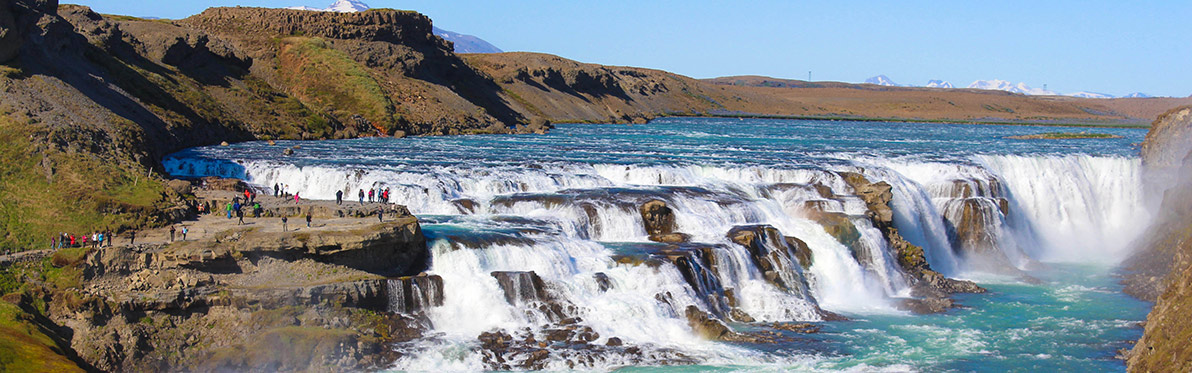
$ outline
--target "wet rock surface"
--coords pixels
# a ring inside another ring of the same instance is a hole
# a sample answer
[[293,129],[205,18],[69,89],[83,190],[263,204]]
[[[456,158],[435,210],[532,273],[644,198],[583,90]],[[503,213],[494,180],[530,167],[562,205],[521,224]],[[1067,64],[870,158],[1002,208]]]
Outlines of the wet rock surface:
[[802,295],[805,299],[809,299],[808,293],[809,289],[803,274],[802,269],[810,265],[812,259],[809,249],[806,244],[796,238],[782,236],[778,230],[768,225],[736,226],[728,232],[727,236],[733,242],[746,248],[749,252],[752,260],[767,281],[786,291]]
[[873,183],[858,173],[841,173],[844,180],[857,191],[867,205],[868,215],[885,237],[896,257],[899,265],[908,275],[912,288],[912,294],[916,299],[904,299],[896,302],[900,308],[917,313],[938,313],[959,305],[947,297],[952,293],[985,293],[985,289],[970,281],[951,279],[931,269],[922,248],[906,241],[893,226],[890,204],[892,200],[889,185],[883,182]]

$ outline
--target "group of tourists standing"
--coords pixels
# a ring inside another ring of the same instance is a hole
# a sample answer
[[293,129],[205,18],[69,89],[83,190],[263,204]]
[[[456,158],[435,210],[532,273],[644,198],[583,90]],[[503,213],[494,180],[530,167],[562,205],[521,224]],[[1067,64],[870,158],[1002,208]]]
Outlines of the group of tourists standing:
[[[387,187],[380,190],[371,187],[367,192],[368,202],[377,202],[388,203],[390,196],[390,189]],[[360,188],[358,195],[360,204],[363,205],[366,194],[365,190]],[[337,192],[337,200],[339,197],[341,192]]]
[[101,232],[94,232],[90,234],[77,235],[65,233],[61,233],[57,236],[51,238],[50,249],[59,249],[77,247],[89,247],[93,248],[104,247],[110,247],[115,237],[110,230]]
[[[240,197],[236,197],[225,206],[226,218],[231,219],[234,215],[238,220],[236,225],[243,225],[244,224],[245,209],[250,209],[254,218],[259,218],[263,210],[259,202],[255,201],[255,194],[252,194],[250,198],[245,199],[244,203],[241,203]],[[245,195],[249,195],[247,191]]]
[[[75,247],[111,247],[116,236],[109,230],[83,235],[78,235],[63,233],[51,238],[50,249],[56,249]],[[243,197],[234,197],[224,208],[227,219],[237,218],[237,225],[244,225],[245,209],[249,209],[255,218],[259,218],[264,210],[256,200],[257,194],[250,189],[244,191]],[[391,197],[390,188],[371,188],[367,190],[359,189],[358,195],[360,204],[363,205],[366,197],[370,203],[375,202],[389,203]],[[168,229],[170,243],[174,241],[179,237],[185,241],[190,228],[185,225],[180,226],[172,225]],[[196,202],[193,206],[200,215],[210,214],[218,209],[218,203],[204,202],[200,203]],[[292,195],[287,191],[288,186],[278,183],[274,183],[274,196],[280,198],[288,198]],[[134,245],[137,233],[134,229],[126,232],[129,245]],[[307,227],[311,227],[313,216],[311,209],[307,209],[305,217]],[[342,190],[336,192],[336,205],[342,205],[344,193]],[[378,208],[375,213],[379,221],[383,221],[383,208]],[[280,220],[283,224],[283,230],[288,230],[287,218],[283,216]],[[297,193],[292,194],[296,204],[300,201]]]

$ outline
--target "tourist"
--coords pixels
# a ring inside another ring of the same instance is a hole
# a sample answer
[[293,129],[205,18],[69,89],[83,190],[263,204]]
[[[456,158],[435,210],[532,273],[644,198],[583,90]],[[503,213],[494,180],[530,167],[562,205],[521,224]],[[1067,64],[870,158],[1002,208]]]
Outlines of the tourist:
[[170,242],[171,242],[175,241],[175,237],[176,227],[173,225],[171,225],[169,230],[170,238]]
[[233,206],[233,202],[229,202],[226,207],[227,219],[231,219],[232,215]]
[[341,190],[337,190],[336,193],[336,203],[337,205],[341,205],[342,203],[343,191]]
[[281,219],[281,220],[283,224],[283,232],[288,230],[287,224],[288,220],[286,216],[282,216]]
[[306,215],[306,224],[308,228],[311,227],[312,218],[312,214],[310,210],[309,209]]
[[237,225],[243,225],[244,223],[243,219],[244,215],[242,209],[236,209],[236,215],[238,219],[238,221]]
[[58,241],[58,238],[56,237],[52,237],[51,241],[50,250],[55,249]]
[[363,189],[360,189],[359,191],[359,195],[360,205],[363,205],[365,196]]
[[259,203],[254,203],[253,209],[254,217],[255,218],[259,218],[263,210],[260,205]]
[[245,198],[246,203],[251,203],[252,195],[251,191],[248,189],[247,188],[244,192]]
[[377,211],[378,220],[379,222],[383,222],[383,208],[378,208]]
[[110,229],[106,231],[105,230],[105,235],[107,247],[111,247],[115,237],[113,235]]
[[183,242],[184,241],[186,241],[187,234],[188,232],[188,228],[185,226],[183,226],[181,232]]
[[130,240],[129,244],[130,246],[135,244],[136,232],[135,230],[130,230],[129,233],[129,240]]
[[275,183],[274,186],[274,194],[275,198],[280,197],[280,187],[278,183]]
[[375,190],[374,188],[370,188],[369,192],[368,193],[368,199],[370,203],[373,202],[374,202]]
[[98,247],[103,247],[104,245],[104,241],[109,238],[107,237],[102,233],[104,232],[98,232],[97,234],[98,238],[97,243]]
[[299,192],[295,192],[293,196],[294,201],[296,204],[300,202]]

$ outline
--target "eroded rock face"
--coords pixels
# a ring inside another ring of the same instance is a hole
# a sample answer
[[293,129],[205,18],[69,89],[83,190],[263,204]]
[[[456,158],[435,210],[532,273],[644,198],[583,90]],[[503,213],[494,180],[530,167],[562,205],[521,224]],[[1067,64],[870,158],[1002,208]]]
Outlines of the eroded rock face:
[[434,307],[441,306],[444,300],[443,281],[441,276],[421,274],[420,275],[395,278],[387,280],[387,289],[389,304],[388,311],[406,314],[413,314]]
[[507,302],[513,305],[525,304],[537,301],[547,301],[552,300],[546,290],[546,286],[542,279],[533,271],[497,271],[490,274],[497,279],[498,283],[504,292],[504,296]]
[[652,200],[647,202],[640,207],[640,211],[646,231],[650,236],[659,235],[666,235],[675,232],[675,220],[673,210],[667,206],[666,202],[659,200]]
[[811,256],[809,248],[798,239],[788,239],[780,234],[778,230],[768,225],[737,226],[728,232],[729,239],[747,249],[753,262],[768,282],[785,291],[802,295],[804,299],[812,300],[808,292],[808,286],[802,272],[803,264],[799,262],[800,258],[808,258],[808,267],[810,263]]
[[[970,281],[950,279],[931,269],[926,259],[923,249],[906,241],[893,226],[892,220],[886,218],[891,210],[892,193],[889,185],[883,182],[872,183],[862,175],[857,173],[840,173],[847,183],[854,188],[866,203],[868,211],[867,215],[882,232],[894,253],[899,265],[908,276],[912,287],[912,295],[918,298],[899,300],[900,307],[919,313],[931,313],[942,312],[956,305],[952,300],[947,298],[950,293],[981,293],[987,291]],[[973,189],[961,186],[951,189],[961,194],[973,193]],[[980,237],[974,231],[967,234]]]
[[1156,299],[1155,304],[1147,318],[1143,336],[1128,354],[1128,370],[1132,372],[1171,371],[1189,371],[1192,367],[1192,347],[1187,336],[1192,335],[1192,290],[1192,207],[1192,146],[1192,107],[1182,107],[1168,112],[1155,121],[1143,144],[1143,161],[1148,190],[1152,198],[1163,198],[1156,219],[1143,235],[1135,254],[1125,264],[1128,273],[1124,280],[1127,292],[1144,299]]
[[694,333],[704,339],[711,340],[720,340],[732,333],[731,329],[721,321],[701,310],[695,306],[688,306],[685,311],[685,315],[688,320],[688,324],[692,329]]
[[21,44],[21,38],[16,27],[15,21],[10,3],[6,2],[0,5],[0,63],[6,62],[16,56]]
[[1016,247],[1009,237],[1004,237],[1001,233],[1008,223],[1009,203],[995,178],[987,181],[956,180],[952,185],[952,193],[941,211],[945,218],[949,228],[949,237],[954,249],[969,265],[988,271],[1011,273],[1015,274],[1020,272],[1010,260],[1005,251]]
[[53,302],[52,314],[73,330],[71,345],[84,360],[98,368],[113,371],[178,370],[215,371],[269,369],[292,370],[358,370],[387,365],[398,357],[391,344],[417,338],[431,325],[419,312],[442,303],[442,282],[436,275],[387,279],[369,271],[385,266],[416,267],[399,261],[420,259],[391,252],[418,251],[421,233],[412,217],[404,221],[376,224],[356,232],[322,232],[321,238],[305,237],[298,233],[260,232],[249,230],[232,231],[199,240],[166,244],[103,248],[90,252],[81,264],[85,281],[82,304],[67,300]]
[[892,188],[889,184],[883,181],[875,183],[871,183],[862,175],[858,173],[848,172],[839,172],[840,176],[844,179],[846,183],[853,187],[856,193],[866,204],[868,209],[867,216],[871,218],[877,227],[891,226],[893,221],[893,211],[889,205],[893,197]]

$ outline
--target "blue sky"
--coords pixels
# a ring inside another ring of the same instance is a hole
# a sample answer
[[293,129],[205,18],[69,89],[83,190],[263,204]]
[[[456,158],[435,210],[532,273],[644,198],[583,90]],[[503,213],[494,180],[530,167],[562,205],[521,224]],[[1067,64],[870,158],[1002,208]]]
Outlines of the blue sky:
[[[657,68],[698,78],[734,75],[759,75],[797,79],[826,80],[856,82],[883,73],[897,83],[922,85],[931,79],[942,79],[962,88],[977,79],[1000,79],[1065,93],[1085,91],[1122,95],[1134,92],[1181,97],[1192,94],[1192,36],[1186,21],[1192,18],[1192,1],[853,1],[747,1],[591,1],[523,0],[517,1],[363,0],[374,8],[412,9],[429,15],[440,28],[481,37],[506,51],[544,52],[584,62]],[[182,18],[212,6],[327,6],[334,0],[206,0],[180,1],[75,0],[102,13]]]

